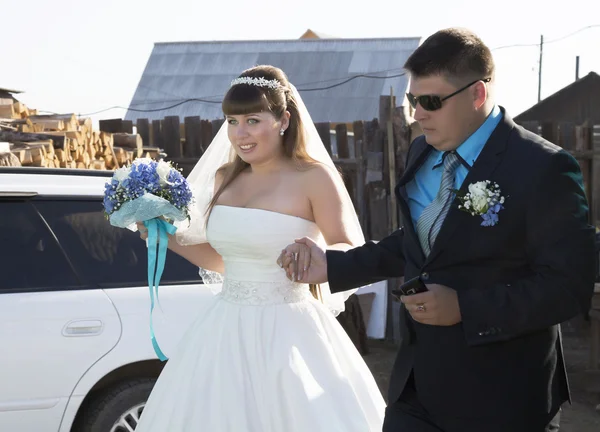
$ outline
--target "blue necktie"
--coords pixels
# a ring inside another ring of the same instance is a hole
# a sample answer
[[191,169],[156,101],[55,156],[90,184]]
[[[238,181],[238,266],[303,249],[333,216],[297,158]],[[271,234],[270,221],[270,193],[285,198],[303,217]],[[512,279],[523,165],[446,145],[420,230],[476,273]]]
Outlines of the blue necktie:
[[444,157],[444,169],[438,193],[434,199],[423,211],[417,222],[416,229],[422,249],[427,257],[429,254],[452,202],[456,168],[460,165],[460,159],[453,153],[446,153]]

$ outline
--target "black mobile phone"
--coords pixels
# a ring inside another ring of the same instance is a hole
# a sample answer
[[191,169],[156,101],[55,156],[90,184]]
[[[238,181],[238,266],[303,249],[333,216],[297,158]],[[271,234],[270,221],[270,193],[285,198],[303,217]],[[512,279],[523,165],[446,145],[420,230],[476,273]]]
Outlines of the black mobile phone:
[[402,284],[401,286],[394,290],[392,290],[392,293],[397,296],[407,296],[416,294],[428,291],[428,290],[425,284],[422,280],[420,276],[411,279]]

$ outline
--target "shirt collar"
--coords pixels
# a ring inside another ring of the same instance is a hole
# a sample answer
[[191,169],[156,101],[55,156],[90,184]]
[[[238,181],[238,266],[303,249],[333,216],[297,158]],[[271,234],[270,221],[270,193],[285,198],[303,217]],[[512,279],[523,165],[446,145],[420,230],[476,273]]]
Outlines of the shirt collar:
[[[495,105],[492,111],[483,124],[456,149],[456,152],[461,160],[461,163],[467,164],[467,168],[471,168],[478,157],[489,138],[502,117],[502,113],[499,107]],[[435,162],[433,168],[434,169],[442,165],[444,153],[436,150],[438,154]]]

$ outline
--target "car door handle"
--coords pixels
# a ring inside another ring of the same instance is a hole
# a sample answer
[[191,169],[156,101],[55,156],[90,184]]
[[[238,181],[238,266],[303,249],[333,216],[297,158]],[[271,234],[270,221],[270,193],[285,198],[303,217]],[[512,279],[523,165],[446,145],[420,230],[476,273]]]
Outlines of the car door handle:
[[62,332],[63,336],[69,337],[78,336],[92,336],[101,334],[103,330],[103,322],[99,320],[75,320],[77,321],[72,321],[66,324]]

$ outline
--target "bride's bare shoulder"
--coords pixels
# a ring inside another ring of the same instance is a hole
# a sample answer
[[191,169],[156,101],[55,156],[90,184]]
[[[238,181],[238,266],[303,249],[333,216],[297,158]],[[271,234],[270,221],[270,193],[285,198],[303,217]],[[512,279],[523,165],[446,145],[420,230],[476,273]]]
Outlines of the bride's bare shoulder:
[[339,190],[338,186],[340,175],[333,167],[320,163],[306,164],[299,174],[303,192],[309,198],[312,203],[315,200],[332,200],[337,201],[339,198]]
[[334,179],[334,176],[339,176],[339,172],[334,171],[334,168],[319,162],[312,162],[310,163],[306,162],[301,166],[300,171],[304,181],[310,182],[311,184],[318,183],[316,184],[322,183],[326,184],[333,183]]

